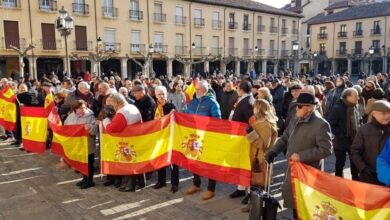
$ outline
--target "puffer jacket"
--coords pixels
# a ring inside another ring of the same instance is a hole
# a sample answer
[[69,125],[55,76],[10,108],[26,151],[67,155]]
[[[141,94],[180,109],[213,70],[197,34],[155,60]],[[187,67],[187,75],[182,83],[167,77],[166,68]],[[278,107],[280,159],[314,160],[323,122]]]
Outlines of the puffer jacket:
[[217,102],[212,95],[205,95],[200,98],[196,98],[196,97],[191,101],[187,108],[186,113],[212,117],[217,118],[221,118],[221,113],[219,104]]
[[85,114],[84,115],[80,117],[75,114],[75,112],[72,112],[66,119],[64,123],[64,125],[79,125],[84,124],[88,125],[89,129],[87,130],[89,134],[88,145],[88,154],[91,154],[95,152],[96,140],[96,136],[98,132],[98,127],[95,123],[95,117],[93,111],[89,109],[87,109]]
[[384,148],[381,152],[377,159],[377,167],[378,179],[379,181],[387,186],[390,186],[390,140],[388,140]]

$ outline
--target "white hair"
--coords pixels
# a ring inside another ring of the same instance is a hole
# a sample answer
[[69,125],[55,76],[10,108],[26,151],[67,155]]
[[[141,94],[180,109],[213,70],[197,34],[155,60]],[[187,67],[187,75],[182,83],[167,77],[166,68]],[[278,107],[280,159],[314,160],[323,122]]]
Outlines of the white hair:
[[158,92],[163,92],[166,97],[167,95],[167,89],[163,86],[156,86],[155,89],[155,93]]
[[198,80],[197,85],[198,85],[202,87],[206,90],[206,93],[209,89],[209,83],[207,81],[203,80],[199,81]]
[[79,90],[83,88],[89,90],[90,89],[90,85],[86,82],[82,81],[78,84],[78,88]]
[[123,93],[128,94],[128,89],[125,87],[120,87],[118,92],[122,94]]
[[110,99],[114,101],[114,102],[118,104],[127,103],[126,99],[125,98],[122,94],[118,93],[114,93],[116,94],[112,94],[110,97]]

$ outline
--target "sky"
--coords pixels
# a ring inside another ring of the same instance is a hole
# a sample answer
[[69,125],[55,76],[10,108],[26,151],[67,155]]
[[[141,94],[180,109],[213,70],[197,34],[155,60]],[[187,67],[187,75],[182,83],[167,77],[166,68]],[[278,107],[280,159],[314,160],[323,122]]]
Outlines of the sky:
[[280,8],[291,2],[291,0],[254,0],[259,2],[265,4],[278,8]]

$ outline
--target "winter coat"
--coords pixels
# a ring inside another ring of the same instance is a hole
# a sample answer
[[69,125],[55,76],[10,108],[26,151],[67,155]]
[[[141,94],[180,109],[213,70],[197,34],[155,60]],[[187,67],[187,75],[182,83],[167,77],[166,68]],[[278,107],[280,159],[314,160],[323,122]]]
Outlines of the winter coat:
[[337,87],[331,90],[325,95],[325,99],[326,103],[324,111],[324,118],[328,120],[333,109],[335,105],[340,99],[342,94],[345,89],[345,85],[342,86],[338,87]]
[[244,123],[248,123],[249,122],[249,118],[253,115],[253,108],[251,103],[251,99],[253,99],[253,96],[249,95],[241,100],[237,103],[232,117],[232,121],[236,121]]
[[278,116],[278,117],[281,116],[283,109],[283,103],[284,93],[285,91],[283,86],[281,85],[280,85],[275,88],[271,90],[271,93],[273,97],[273,105]]
[[85,114],[84,115],[80,117],[76,115],[74,111],[67,117],[64,123],[64,125],[80,125],[80,124],[84,125],[88,125],[89,129],[87,130],[89,134],[88,143],[88,154],[91,154],[95,152],[96,142],[96,136],[98,132],[98,127],[95,123],[95,117],[93,111],[89,109],[87,109]]
[[378,179],[379,181],[387,186],[390,186],[390,141],[388,140],[386,144],[380,154],[377,159],[377,167]]
[[209,95],[205,95],[200,98],[194,98],[189,104],[187,108],[186,113],[191,114],[193,114],[205,116],[217,118],[221,118],[221,113],[219,104],[217,102],[213,96]]
[[376,175],[365,176],[362,172],[365,168],[369,168],[373,173],[376,173],[376,161],[378,156],[382,150],[386,142],[390,136],[390,130],[385,126],[380,125],[377,121],[373,119],[373,121],[365,124],[359,128],[351,146],[351,158],[353,162],[357,168],[360,174],[359,180],[363,182],[377,184],[378,182]]
[[173,93],[170,93],[168,96],[168,102],[172,103],[174,105],[178,112],[185,112],[186,108],[186,98],[184,93],[182,92],[177,92]]
[[[332,154],[331,130],[327,121],[314,111],[311,115],[306,118],[301,120],[296,117],[293,119],[285,130],[282,135],[272,147],[271,151],[278,153],[288,150],[287,151],[286,155],[288,159],[292,154],[296,153],[300,156],[300,161],[313,167],[320,169],[321,165],[320,161]],[[282,195],[284,199],[284,207],[289,208],[293,208],[294,206],[291,185],[290,169],[288,167],[282,189]]]
[[150,121],[154,119],[154,115],[156,107],[156,104],[153,98],[147,95],[144,96],[144,97],[139,100],[136,100],[134,104],[138,109],[140,112],[142,116],[142,121],[145,122]]
[[92,93],[90,92],[89,91],[88,95],[84,96],[77,90],[76,91],[69,93],[66,99],[64,105],[63,103],[62,108],[69,109],[71,109],[72,103],[75,103],[73,102],[79,100],[83,100],[87,103],[87,107],[94,112],[94,115],[97,116],[99,112],[101,107],[98,105],[97,104]]
[[221,110],[222,119],[226,120],[230,118],[229,117],[234,105],[238,99],[238,95],[236,91],[235,90],[231,90],[233,91],[227,92],[226,91],[221,94],[221,97],[219,102]]

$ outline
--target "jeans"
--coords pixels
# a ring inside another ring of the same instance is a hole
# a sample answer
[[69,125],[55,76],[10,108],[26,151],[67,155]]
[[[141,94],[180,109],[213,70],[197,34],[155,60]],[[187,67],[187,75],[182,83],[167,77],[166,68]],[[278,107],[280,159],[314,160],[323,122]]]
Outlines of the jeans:
[[[216,187],[216,181],[211,179],[208,180],[208,185],[207,189],[212,192],[214,192]],[[194,175],[193,182],[194,186],[199,187],[201,186],[201,177],[199,175],[195,174]]]
[[359,177],[358,170],[354,164],[351,158],[350,151],[341,150],[335,149],[336,162],[335,167],[335,175],[341,177],[343,177],[343,170],[345,165],[346,157],[347,152],[350,160],[350,166],[351,170],[352,180],[359,180]]

